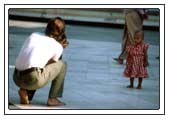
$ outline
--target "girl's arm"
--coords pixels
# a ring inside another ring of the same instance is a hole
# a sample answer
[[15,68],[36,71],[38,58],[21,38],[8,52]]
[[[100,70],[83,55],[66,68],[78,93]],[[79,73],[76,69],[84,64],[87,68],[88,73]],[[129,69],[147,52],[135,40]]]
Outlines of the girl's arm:
[[144,67],[147,67],[149,65],[148,60],[147,50],[146,52],[145,50],[144,57]]
[[147,51],[149,46],[147,43],[145,50],[144,48],[144,67],[145,67],[149,66],[148,57]]

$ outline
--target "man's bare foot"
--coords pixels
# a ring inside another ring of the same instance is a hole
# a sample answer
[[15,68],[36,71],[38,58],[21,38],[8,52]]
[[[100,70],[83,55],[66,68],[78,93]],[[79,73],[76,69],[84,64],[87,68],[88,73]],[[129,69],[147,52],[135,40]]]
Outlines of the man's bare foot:
[[18,93],[20,97],[20,104],[29,104],[29,102],[28,95],[26,90],[22,88],[20,88],[18,92]]
[[49,98],[47,102],[47,105],[50,106],[62,106],[66,104],[62,102],[56,98]]

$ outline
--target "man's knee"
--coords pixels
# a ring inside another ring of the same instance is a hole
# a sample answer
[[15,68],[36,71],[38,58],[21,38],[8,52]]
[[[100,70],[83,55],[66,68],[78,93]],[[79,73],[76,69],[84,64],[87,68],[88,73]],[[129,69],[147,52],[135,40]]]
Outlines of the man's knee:
[[61,61],[62,67],[62,71],[66,71],[67,67],[67,63],[65,61]]

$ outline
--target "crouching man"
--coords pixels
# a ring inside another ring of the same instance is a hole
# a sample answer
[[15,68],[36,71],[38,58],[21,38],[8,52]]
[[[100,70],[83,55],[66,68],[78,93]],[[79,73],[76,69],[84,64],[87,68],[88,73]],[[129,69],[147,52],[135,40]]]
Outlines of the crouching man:
[[63,52],[63,48],[65,48],[68,44],[65,34],[61,29],[64,29],[64,25],[65,25],[63,21],[59,22],[56,22],[56,19],[53,19],[48,22],[45,32],[45,34],[41,33],[34,32],[27,38],[20,51],[19,54],[16,59],[15,69],[14,71],[13,78],[16,85],[20,88],[18,92],[20,97],[20,103],[23,104],[30,104],[30,102],[36,90],[47,85],[48,82],[52,82],[51,85],[49,92],[47,103],[48,106],[58,106],[65,105],[65,103],[64,103],[57,98],[57,95],[64,81],[66,72],[66,63],[61,59],[60,58]]

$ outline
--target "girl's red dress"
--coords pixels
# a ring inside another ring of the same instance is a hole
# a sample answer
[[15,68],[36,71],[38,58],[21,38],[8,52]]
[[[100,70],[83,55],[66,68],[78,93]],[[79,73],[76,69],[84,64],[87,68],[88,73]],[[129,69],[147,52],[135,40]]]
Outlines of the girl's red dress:
[[125,66],[124,74],[126,77],[137,78],[141,77],[142,78],[146,78],[148,75],[146,67],[144,65],[144,51],[148,49],[149,45],[150,44],[143,43],[139,43],[141,44],[129,45],[126,49],[126,51],[128,55],[126,63],[126,68]]

